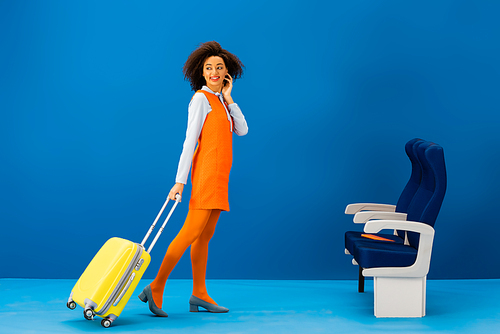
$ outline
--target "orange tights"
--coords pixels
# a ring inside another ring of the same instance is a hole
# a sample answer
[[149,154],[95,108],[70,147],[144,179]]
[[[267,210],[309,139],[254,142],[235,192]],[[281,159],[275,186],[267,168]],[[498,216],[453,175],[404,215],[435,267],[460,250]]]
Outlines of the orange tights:
[[208,259],[208,244],[214,233],[215,229],[221,210],[215,209],[201,209],[199,210],[189,210],[187,217],[183,226],[168,248],[158,273],[151,285],[151,289],[154,301],[157,307],[162,308],[164,287],[171,272],[189,246],[191,246],[191,256],[193,280],[193,295],[210,303],[216,304],[208,295],[205,283],[207,261]]

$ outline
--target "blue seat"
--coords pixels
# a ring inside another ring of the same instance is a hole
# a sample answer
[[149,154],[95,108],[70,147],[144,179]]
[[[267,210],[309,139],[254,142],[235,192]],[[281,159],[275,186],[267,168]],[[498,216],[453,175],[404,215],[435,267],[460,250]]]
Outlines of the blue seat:
[[[365,211],[368,207],[368,211],[386,212],[406,213],[415,193],[417,192],[421,182],[421,166],[417,156],[417,149],[420,144],[424,143],[424,140],[417,138],[408,141],[405,145],[405,151],[411,163],[411,172],[410,177],[395,206],[375,204],[370,203],[352,204],[348,205],[346,209],[346,213],[354,214]],[[360,240],[366,240],[366,238],[362,237],[363,232],[355,231],[347,231],[345,234],[345,250],[350,254],[353,250],[353,242]],[[396,235],[392,234],[380,234],[380,236],[391,240],[394,242],[403,244],[405,239],[405,235],[404,231],[398,231]],[[373,212],[372,215],[366,214],[364,219],[368,220],[369,218],[373,217]],[[357,215],[358,219],[362,215]],[[360,221],[361,223],[365,221]]]
[[416,261],[417,249],[413,247],[399,243],[379,242],[368,240],[366,241],[360,241],[355,243],[354,246],[353,256],[356,260],[361,268],[388,267],[403,267],[410,266]]
[[[420,141],[414,144],[412,160],[418,162],[418,167],[414,167],[413,169],[418,169],[418,173],[411,173],[419,175],[419,186],[415,190],[413,197],[405,209],[406,214],[407,215],[399,218],[406,218],[401,220],[412,220],[419,221],[419,220],[424,208],[429,201],[429,196],[428,196],[430,189],[419,189],[422,188],[427,188],[423,185],[433,183],[433,178],[432,174],[428,173],[429,169],[428,163],[425,157],[425,152],[432,143],[425,141]],[[350,254],[354,255],[357,248],[361,245],[368,247],[372,244],[375,245],[388,244],[389,249],[394,244],[398,245],[409,244],[408,234],[412,232],[396,230],[393,235],[387,234],[377,234],[380,236],[393,240],[393,242],[387,241],[373,240],[361,237],[362,232],[358,232],[360,237],[351,239]],[[365,223],[371,219],[391,219],[390,216],[386,217],[381,217],[385,215],[378,212],[373,213],[375,214],[368,216],[370,217],[362,222]],[[346,232],[346,234],[351,234],[354,232]],[[368,268],[361,265],[360,268]],[[412,264],[415,259],[414,255]]]
[[[414,138],[405,144],[405,151],[411,163],[411,172],[410,177],[400,196],[396,205],[390,205],[367,203],[351,204],[346,207],[346,214],[356,214],[354,221],[356,223],[364,223],[370,219],[376,218],[381,219],[406,219],[405,215],[411,202],[421,183],[421,166],[417,156],[418,146],[426,141],[418,138]],[[362,236],[363,232],[357,231],[347,231],[345,234],[345,254],[353,254],[353,246],[355,242],[370,240]],[[398,233],[390,234],[378,234],[382,237],[393,241],[379,241],[379,243],[385,242],[389,243],[404,244],[405,240],[405,231],[395,231]],[[358,287],[358,292],[364,292],[364,277],[361,273],[362,269],[360,266],[358,278],[359,282]],[[383,214],[380,212],[386,212]]]
[[416,317],[425,315],[425,293],[426,277],[429,269],[434,233],[433,228],[442,204],[446,190],[447,182],[443,148],[435,143],[424,142],[417,146],[417,157],[422,168],[422,175],[420,185],[408,207],[406,221],[386,219],[370,220],[365,224],[364,233],[376,233],[383,229],[396,229],[402,231],[407,231],[407,244],[384,242],[368,239],[354,241],[351,254],[362,269],[362,275],[374,277],[375,305],[375,316],[380,317]]

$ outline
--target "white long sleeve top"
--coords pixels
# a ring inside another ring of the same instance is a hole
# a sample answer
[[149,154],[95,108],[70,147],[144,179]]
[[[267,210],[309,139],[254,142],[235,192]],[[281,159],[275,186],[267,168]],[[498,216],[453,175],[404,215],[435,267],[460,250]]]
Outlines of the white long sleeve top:
[[[183,145],[183,149],[180,158],[176,178],[176,183],[186,184],[191,166],[195,148],[203,127],[206,117],[212,110],[207,98],[203,93],[196,93],[190,102],[188,109],[188,124],[186,132],[186,137]],[[222,103],[225,109],[228,119],[231,125],[231,131],[240,136],[245,136],[248,132],[248,126],[242,111],[236,103],[228,104],[229,110],[226,107],[222,94],[214,92],[204,85],[201,89],[216,95]]]

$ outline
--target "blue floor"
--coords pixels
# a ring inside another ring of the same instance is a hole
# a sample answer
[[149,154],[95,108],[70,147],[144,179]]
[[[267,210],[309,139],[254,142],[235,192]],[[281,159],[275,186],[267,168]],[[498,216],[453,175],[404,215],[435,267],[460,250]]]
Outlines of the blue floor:
[[[357,294],[357,281],[270,281],[248,280],[209,280],[207,284],[210,294],[219,304],[231,308],[228,314],[188,313],[188,300],[191,293],[191,280],[169,280],[165,295],[164,310],[170,314],[168,318],[152,317],[146,306],[136,296],[131,299],[122,314],[110,329],[101,328],[100,320],[86,321],[80,307],[73,311],[66,308],[66,301],[76,280],[42,280],[0,279],[0,333],[68,333],[109,331],[115,333],[143,332],[154,333],[355,333],[500,333],[500,280],[429,280],[427,286],[427,317],[414,319],[378,319],[373,316],[373,281],[367,281],[365,294]],[[140,283],[135,295],[150,281],[145,280]]]

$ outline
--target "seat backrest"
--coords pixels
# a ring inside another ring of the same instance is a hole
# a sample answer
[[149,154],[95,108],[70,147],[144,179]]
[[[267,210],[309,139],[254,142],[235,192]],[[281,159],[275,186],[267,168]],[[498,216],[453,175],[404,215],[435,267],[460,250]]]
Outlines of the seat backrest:
[[405,144],[405,151],[411,163],[411,174],[409,179],[398,200],[396,207],[396,212],[406,213],[411,202],[420,185],[421,179],[421,167],[418,159],[416,155],[416,151],[414,149],[417,144],[423,142],[423,140],[418,138],[414,138]]
[[[446,171],[443,148],[435,143],[425,142],[417,146],[417,156],[422,167],[422,175],[421,184],[409,206],[407,220],[422,222],[434,227],[434,225],[442,204],[446,190],[447,182]],[[411,246],[418,248],[419,237],[419,233],[408,232],[408,241]]]
[[[424,140],[418,138],[414,138],[405,144],[405,151],[411,163],[411,173],[410,177],[397,202],[395,211],[398,212],[407,213],[410,204],[420,185],[421,181],[422,169],[416,153],[416,147],[420,144],[424,142]],[[398,230],[397,233],[401,238],[405,239],[405,231]]]
[[420,221],[428,224],[434,227],[435,222],[439,213],[446,192],[447,184],[447,176],[443,149],[440,145],[434,144],[425,150],[425,155],[433,173],[434,179],[434,192],[432,197],[422,214]]

